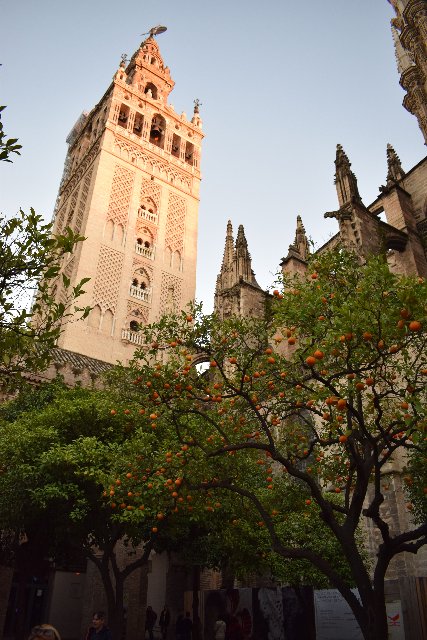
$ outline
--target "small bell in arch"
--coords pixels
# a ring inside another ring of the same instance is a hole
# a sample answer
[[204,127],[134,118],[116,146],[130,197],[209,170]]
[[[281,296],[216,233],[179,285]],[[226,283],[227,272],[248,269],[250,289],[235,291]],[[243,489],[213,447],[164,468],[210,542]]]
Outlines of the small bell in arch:
[[159,141],[161,137],[163,132],[162,127],[161,127],[159,122],[154,118],[152,122],[150,133],[150,138],[155,141]]

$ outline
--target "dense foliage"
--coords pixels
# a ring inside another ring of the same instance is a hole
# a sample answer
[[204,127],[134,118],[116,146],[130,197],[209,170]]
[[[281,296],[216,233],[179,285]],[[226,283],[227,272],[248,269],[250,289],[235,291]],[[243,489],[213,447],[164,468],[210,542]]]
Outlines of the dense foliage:
[[[0,214],[0,385],[8,387],[16,384],[22,372],[31,372],[45,369],[50,359],[51,351],[59,336],[62,322],[85,317],[90,310],[76,307],[74,303],[83,292],[84,279],[72,288],[69,279],[59,272],[67,257],[71,255],[77,244],[85,239],[68,228],[62,234],[52,235],[52,224],[43,222],[43,218],[31,208],[29,214],[21,210],[14,216]],[[21,145],[17,144],[17,139],[7,138],[0,119],[0,161],[11,162],[11,154],[20,154]]]
[[[20,562],[23,556],[29,573],[46,558],[53,559],[56,566],[68,568],[80,565],[83,559],[89,559],[98,567],[108,601],[109,621],[115,637],[121,637],[123,621],[123,599],[126,579],[135,570],[145,565],[152,550],[177,552],[189,568],[196,565],[220,568],[229,574],[242,576],[252,573],[272,574],[281,579],[290,578],[293,568],[271,551],[268,534],[254,519],[254,509],[249,510],[246,500],[236,503],[227,491],[215,496],[196,487],[195,480],[212,471],[207,460],[191,461],[194,477],[187,470],[187,446],[180,443],[173,428],[164,423],[153,428],[153,415],[147,414],[135,401],[119,398],[117,393],[76,388],[68,389],[59,380],[36,389],[25,389],[15,400],[0,406],[0,519],[5,530],[1,542],[2,560]],[[299,504],[296,488],[282,486],[290,511],[297,504],[292,520],[295,536],[309,538],[310,530],[302,531],[307,509]],[[302,564],[299,579],[306,577],[320,585],[324,584],[323,577]],[[328,545],[324,544],[325,553],[334,554]]]

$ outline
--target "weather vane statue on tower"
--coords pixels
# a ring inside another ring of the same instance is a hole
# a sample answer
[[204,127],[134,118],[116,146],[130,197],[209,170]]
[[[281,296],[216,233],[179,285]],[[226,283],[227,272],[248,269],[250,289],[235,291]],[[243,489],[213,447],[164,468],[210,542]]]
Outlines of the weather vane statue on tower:
[[151,38],[155,36],[165,32],[168,28],[166,26],[158,25],[154,27],[153,27],[147,32],[143,34],[141,34],[141,36],[145,36],[147,35]]

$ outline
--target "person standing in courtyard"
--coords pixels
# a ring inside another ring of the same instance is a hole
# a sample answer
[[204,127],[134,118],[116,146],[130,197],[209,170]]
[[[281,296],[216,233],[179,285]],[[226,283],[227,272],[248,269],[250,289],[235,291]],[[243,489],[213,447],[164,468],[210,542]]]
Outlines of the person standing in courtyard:
[[223,619],[223,618],[219,616],[216,621],[215,623],[214,630],[214,634],[215,640],[225,640],[226,632],[226,623]]
[[180,613],[176,621],[175,626],[175,640],[183,640],[183,635],[184,631],[183,627],[184,623],[184,617],[182,613]]
[[166,604],[165,604],[163,609],[160,615],[159,623],[161,631],[162,640],[166,640],[168,631],[168,629],[170,622],[170,613],[168,608]]
[[145,629],[147,633],[148,630],[148,634],[149,640],[154,640],[153,630],[154,628],[155,623],[157,619],[157,615],[155,611],[153,610],[151,605],[150,604],[147,608],[146,612]]
[[182,629],[183,631],[182,636],[182,640],[191,640],[192,638],[192,633],[193,623],[191,619],[190,612],[187,611],[185,617],[185,618],[182,623]]
[[98,611],[93,613],[92,622],[86,634],[85,640],[112,640],[112,635],[110,629],[106,626],[105,615],[104,611]]

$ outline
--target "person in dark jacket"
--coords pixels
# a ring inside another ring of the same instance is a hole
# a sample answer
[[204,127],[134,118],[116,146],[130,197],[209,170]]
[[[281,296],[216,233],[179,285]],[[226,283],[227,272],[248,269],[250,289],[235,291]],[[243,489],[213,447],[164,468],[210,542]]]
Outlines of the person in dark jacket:
[[168,629],[170,622],[170,613],[168,608],[166,604],[165,604],[163,609],[160,615],[159,624],[161,631],[162,640],[166,640],[168,631]]
[[147,608],[146,613],[145,626],[145,630],[148,631],[149,639],[150,640],[154,640],[153,630],[154,628],[155,623],[157,619],[157,614],[152,608],[150,604]]
[[190,612],[186,612],[185,618],[182,623],[183,636],[183,640],[191,640],[192,636],[192,633],[193,623],[190,616]]
[[183,640],[183,634],[184,630],[183,628],[184,618],[182,613],[180,613],[176,621],[175,628],[175,640]]
[[105,613],[102,611],[93,612],[92,623],[88,630],[86,634],[85,640],[112,640],[112,635],[110,629],[106,626],[105,617]]

